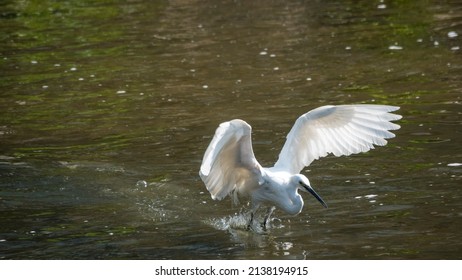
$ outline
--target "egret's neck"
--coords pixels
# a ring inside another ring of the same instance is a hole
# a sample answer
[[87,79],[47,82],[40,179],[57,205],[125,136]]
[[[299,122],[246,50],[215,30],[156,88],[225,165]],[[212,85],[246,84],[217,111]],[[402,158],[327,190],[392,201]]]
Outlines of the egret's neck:
[[285,212],[291,215],[295,215],[301,212],[304,203],[301,196],[298,192],[298,186],[293,184],[291,180],[292,176],[289,172],[278,170],[274,168],[264,168],[263,176],[265,188],[260,188],[261,192],[258,192],[257,199],[258,200],[264,201],[272,203]]
[[288,190],[288,201],[282,205],[281,206],[282,209],[286,212],[291,215],[295,215],[301,212],[302,209],[304,204],[302,197],[298,192],[298,188],[295,188],[295,190]]

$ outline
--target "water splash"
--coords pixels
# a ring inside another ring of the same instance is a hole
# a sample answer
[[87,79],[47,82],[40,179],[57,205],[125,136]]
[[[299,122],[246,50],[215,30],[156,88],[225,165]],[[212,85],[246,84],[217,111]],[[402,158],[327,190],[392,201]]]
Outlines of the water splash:
[[242,212],[238,212],[231,216],[218,218],[213,218],[206,220],[206,224],[208,224],[218,230],[224,230],[237,229],[246,230],[248,229],[248,225],[250,218],[250,214]]
[[267,234],[271,229],[275,229],[284,227],[282,220],[278,218],[273,216],[269,218],[266,225],[262,224],[266,212],[262,211],[258,211],[256,212],[249,230],[250,211],[241,210],[233,215],[225,217],[217,218],[212,218],[205,221],[205,223],[213,227],[218,230],[234,232],[237,231],[244,231],[253,232],[259,234]]

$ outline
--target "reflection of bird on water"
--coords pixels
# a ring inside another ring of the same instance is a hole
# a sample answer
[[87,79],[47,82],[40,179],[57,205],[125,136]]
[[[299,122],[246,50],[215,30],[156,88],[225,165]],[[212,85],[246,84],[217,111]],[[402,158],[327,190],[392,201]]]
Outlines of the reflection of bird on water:
[[298,191],[310,192],[324,207],[328,207],[321,197],[315,192],[306,176],[299,174],[303,168],[309,165],[312,161],[330,154],[337,156],[348,155],[368,151],[376,145],[381,146],[388,144],[386,139],[396,136],[388,130],[399,130],[400,126],[391,122],[400,119],[400,115],[388,113],[399,109],[399,107],[380,105],[365,105],[322,106],[299,117],[290,131],[277,161],[273,167],[267,168],[261,166],[256,159],[253,152],[251,140],[251,126],[244,121],[238,119],[220,124],[204,155],[199,173],[213,199],[220,200],[230,194],[237,203],[237,195],[250,196],[251,205],[250,220],[248,224],[249,230],[252,225],[256,211],[263,203],[271,205],[262,223],[264,229],[275,206],[289,214],[295,215],[301,212],[304,203]]

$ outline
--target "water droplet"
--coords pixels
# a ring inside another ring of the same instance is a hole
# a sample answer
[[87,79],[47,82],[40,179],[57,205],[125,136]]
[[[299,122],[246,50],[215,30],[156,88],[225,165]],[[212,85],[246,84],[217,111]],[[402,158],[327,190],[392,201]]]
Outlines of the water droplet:
[[261,51],[259,54],[263,56],[268,54],[267,51]]
[[204,89],[208,89],[209,86],[207,85],[203,85],[202,88]]
[[389,46],[388,49],[391,50],[401,50],[404,48],[398,45],[391,45],[393,46]]
[[457,167],[462,166],[462,163],[450,163],[446,165],[449,167]]
[[32,59],[31,64],[37,64],[39,62],[35,60],[33,60]]
[[282,245],[282,249],[284,250],[288,250],[292,248],[293,247],[293,243],[291,242],[284,242],[280,245]]
[[451,32],[447,32],[449,33],[447,34],[449,38],[454,38],[458,36],[458,33],[454,31],[449,31]]
[[141,187],[146,188],[148,184],[147,183],[145,180],[140,180],[136,182],[136,187],[141,188]]

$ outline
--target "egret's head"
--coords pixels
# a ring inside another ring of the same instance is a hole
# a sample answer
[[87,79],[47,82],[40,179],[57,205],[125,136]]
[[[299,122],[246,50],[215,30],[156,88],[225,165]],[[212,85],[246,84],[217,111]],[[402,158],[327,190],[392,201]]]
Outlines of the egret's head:
[[293,176],[292,180],[295,180],[295,182],[297,185],[298,183],[297,188],[301,190],[301,191],[308,192],[314,196],[326,209],[328,207],[326,203],[323,200],[314,190],[311,186],[308,178],[305,176],[301,174],[298,174]]

